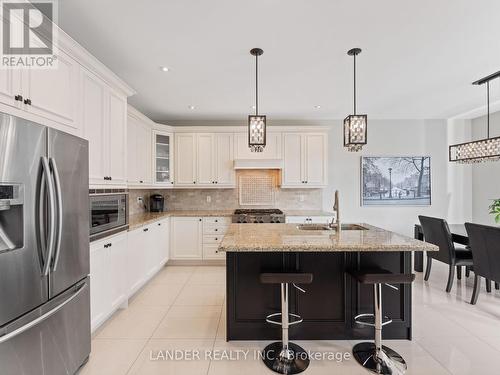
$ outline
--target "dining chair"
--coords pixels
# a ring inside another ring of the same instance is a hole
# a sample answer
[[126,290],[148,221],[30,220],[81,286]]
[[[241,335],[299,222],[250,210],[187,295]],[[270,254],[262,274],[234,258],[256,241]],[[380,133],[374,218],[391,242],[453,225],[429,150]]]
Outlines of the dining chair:
[[452,287],[455,273],[455,267],[469,267],[473,266],[472,252],[468,249],[455,246],[452,240],[452,236],[446,220],[439,218],[424,216],[419,216],[419,220],[421,224],[424,236],[424,240],[439,247],[439,251],[435,252],[427,252],[427,264],[424,279],[426,282],[429,278],[432,264],[432,259],[445,263],[449,265],[449,274],[446,288],[446,292],[450,292]]
[[[473,273],[474,271],[474,288],[470,304],[474,305],[477,301],[480,289],[481,277],[485,278],[488,285],[491,281],[495,281],[495,288],[500,281],[500,227],[495,227],[478,224],[469,223],[465,223],[474,262]],[[488,291],[491,291],[491,285],[490,287]]]

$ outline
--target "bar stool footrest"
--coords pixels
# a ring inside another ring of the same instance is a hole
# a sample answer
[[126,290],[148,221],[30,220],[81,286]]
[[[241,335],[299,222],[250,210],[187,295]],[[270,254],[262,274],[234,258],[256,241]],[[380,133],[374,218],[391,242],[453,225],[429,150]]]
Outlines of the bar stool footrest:
[[[359,314],[353,318],[355,323],[360,325],[374,327],[375,325],[374,318],[374,314],[365,313],[367,314]],[[382,319],[382,326],[392,323],[392,319],[386,316],[385,315]]]
[[[281,318],[278,320],[273,320],[273,318],[281,317],[282,313],[274,313],[267,316],[266,317],[266,322],[277,325],[282,326]],[[291,326],[303,322],[303,318],[299,315],[291,313],[289,313],[289,321],[288,325]]]

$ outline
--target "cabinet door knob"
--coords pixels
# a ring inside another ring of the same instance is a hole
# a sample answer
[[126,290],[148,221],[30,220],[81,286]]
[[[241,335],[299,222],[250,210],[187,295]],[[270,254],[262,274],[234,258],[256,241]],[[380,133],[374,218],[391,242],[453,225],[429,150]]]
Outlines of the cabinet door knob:
[[215,240],[217,241],[218,239],[216,236]]
[[199,219],[200,223],[202,220],[200,217]]
[[196,184],[196,181],[193,181],[193,184]]
[[141,180],[138,182],[143,183],[143,181]]
[[109,176],[109,180],[112,180],[112,176]]
[[219,230],[216,228],[215,231],[216,232]]
[[22,95],[15,95],[14,99],[17,101],[23,101],[23,99]]
[[150,229],[147,228],[144,228],[143,231],[146,232]]
[[218,219],[215,219],[216,224],[218,221]]
[[161,223],[156,224],[159,226],[161,226]]
[[24,104],[31,105],[31,100],[29,99],[25,99],[24,102]]

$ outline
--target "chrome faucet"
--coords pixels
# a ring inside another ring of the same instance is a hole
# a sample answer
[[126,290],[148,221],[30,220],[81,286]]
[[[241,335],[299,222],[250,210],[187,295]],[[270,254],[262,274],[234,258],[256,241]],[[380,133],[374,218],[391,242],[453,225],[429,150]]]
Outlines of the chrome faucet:
[[335,216],[330,224],[330,227],[337,227],[339,231],[341,228],[340,220],[339,201],[339,192],[337,189],[335,192],[334,202],[333,209],[334,213],[335,211]]

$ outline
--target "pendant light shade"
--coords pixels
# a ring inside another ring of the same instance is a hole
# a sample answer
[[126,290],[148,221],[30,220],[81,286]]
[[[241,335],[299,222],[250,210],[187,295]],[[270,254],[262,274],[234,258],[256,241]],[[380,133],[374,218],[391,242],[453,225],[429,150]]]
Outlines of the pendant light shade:
[[367,144],[367,114],[356,114],[356,56],[363,51],[359,48],[353,48],[346,53],[350,56],[353,56],[354,60],[354,114],[347,116],[344,120],[343,127],[344,125],[344,147],[346,147],[348,151],[357,152],[361,150],[363,146]]
[[251,55],[255,56],[256,60],[255,71],[256,78],[255,99],[255,115],[248,115],[248,143],[250,148],[252,152],[262,152],[266,144],[266,115],[258,115],[258,57],[263,54],[263,50],[259,48],[255,48],[250,51]]
[[486,83],[487,91],[487,138],[475,141],[452,145],[449,146],[449,161],[458,163],[467,164],[489,161],[496,161],[500,160],[500,137],[496,137],[490,138],[490,81],[500,77],[500,71],[472,83],[475,85],[481,85]]

